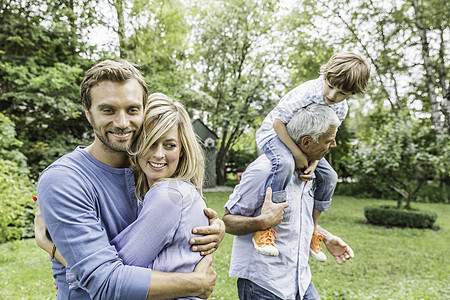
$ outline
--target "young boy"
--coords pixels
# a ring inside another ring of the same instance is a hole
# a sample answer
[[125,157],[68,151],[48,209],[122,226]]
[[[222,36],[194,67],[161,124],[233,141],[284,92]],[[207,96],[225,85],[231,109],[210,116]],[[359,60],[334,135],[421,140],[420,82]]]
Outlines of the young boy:
[[[320,75],[317,79],[308,81],[298,86],[285,95],[263,121],[261,128],[256,133],[257,146],[261,148],[272,163],[271,173],[266,183],[265,190],[270,186],[273,191],[272,201],[278,203],[286,201],[286,193],[284,189],[295,169],[300,169],[299,176],[305,180],[311,180],[315,173],[316,181],[316,188],[314,192],[315,206],[313,211],[314,231],[310,248],[311,255],[319,261],[325,261],[326,257],[320,245],[321,236],[315,231],[321,212],[328,210],[331,204],[331,197],[334,192],[337,182],[337,174],[324,157],[319,161],[308,161],[305,155],[287,133],[286,125],[293,116],[299,109],[314,103],[330,106],[335,111],[341,122],[345,119],[349,108],[345,99],[350,95],[366,92],[368,86],[370,74],[370,67],[366,61],[358,55],[350,52],[341,52],[333,55],[327,63],[320,68]],[[264,255],[277,256],[279,252],[274,243],[274,237],[277,238],[276,233],[272,228],[256,232],[253,238],[253,243],[256,251]]]

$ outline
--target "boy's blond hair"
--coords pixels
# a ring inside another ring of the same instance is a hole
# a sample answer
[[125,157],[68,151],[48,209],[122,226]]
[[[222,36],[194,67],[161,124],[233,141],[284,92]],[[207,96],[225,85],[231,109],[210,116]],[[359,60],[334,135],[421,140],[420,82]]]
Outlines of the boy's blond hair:
[[333,55],[327,63],[321,66],[320,71],[326,81],[332,86],[344,92],[355,94],[359,93],[363,94],[367,91],[369,83],[370,71],[370,65],[360,56],[351,52],[340,52]]

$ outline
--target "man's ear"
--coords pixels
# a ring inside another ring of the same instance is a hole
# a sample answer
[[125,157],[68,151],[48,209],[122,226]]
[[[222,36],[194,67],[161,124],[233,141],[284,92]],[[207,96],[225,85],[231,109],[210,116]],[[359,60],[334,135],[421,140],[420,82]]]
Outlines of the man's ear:
[[301,149],[302,149],[302,147],[308,148],[310,145],[312,141],[312,138],[309,136],[303,136],[300,140],[299,144],[298,144]]
[[91,122],[91,118],[89,110],[85,108],[84,110],[86,118],[90,124],[92,124]]

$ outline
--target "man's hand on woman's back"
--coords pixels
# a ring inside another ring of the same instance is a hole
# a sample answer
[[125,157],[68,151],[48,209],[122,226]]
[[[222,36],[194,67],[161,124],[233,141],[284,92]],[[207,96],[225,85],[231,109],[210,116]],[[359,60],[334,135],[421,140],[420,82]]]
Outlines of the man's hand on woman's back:
[[189,241],[192,246],[192,251],[200,251],[201,255],[207,255],[212,253],[218,249],[219,245],[223,238],[225,234],[225,225],[223,221],[219,218],[217,212],[209,208],[204,209],[205,215],[209,217],[210,224],[209,226],[193,228],[193,234],[204,234],[204,236],[192,238]]

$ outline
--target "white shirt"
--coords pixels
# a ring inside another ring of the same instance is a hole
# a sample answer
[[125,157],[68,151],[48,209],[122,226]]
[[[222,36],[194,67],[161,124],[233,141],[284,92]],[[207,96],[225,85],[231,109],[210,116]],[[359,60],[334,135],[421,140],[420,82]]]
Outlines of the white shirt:
[[[277,105],[265,118],[260,128],[256,133],[256,140],[257,146],[261,149],[271,139],[277,135],[273,128],[273,123],[276,118],[287,124],[299,109],[303,108],[313,103],[324,105],[328,105],[324,100],[323,89],[325,81],[322,75],[316,79],[308,81],[298,86],[289,92],[281,99]],[[336,113],[341,122],[344,120],[348,112],[348,105],[346,100],[345,100],[335,104],[329,105]]]
[[[241,236],[235,236],[232,251],[229,276],[248,279],[279,297],[283,299],[295,299],[298,292],[302,299],[311,281],[311,273],[309,265],[309,249],[314,227],[312,216],[314,202],[312,186],[314,181],[303,183],[298,176],[293,176],[291,180],[286,187],[286,199],[290,206],[285,211],[282,223],[274,228],[278,235],[279,239],[275,241],[277,247],[280,252],[278,257],[266,256],[257,253],[252,244],[253,233]],[[240,184],[236,186],[228,201],[225,205],[225,209],[229,210],[231,214],[238,214],[246,216],[259,216],[263,202],[264,184],[271,170],[271,163],[264,154],[257,159],[251,163],[243,174]]]

